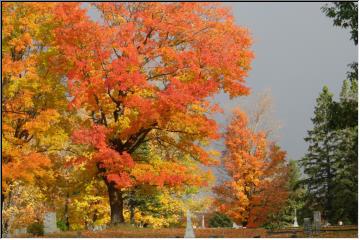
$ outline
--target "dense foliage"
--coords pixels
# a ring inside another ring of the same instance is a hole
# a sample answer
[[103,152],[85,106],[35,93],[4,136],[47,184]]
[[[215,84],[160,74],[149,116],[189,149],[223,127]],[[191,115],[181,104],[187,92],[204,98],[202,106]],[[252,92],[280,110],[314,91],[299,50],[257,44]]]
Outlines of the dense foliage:
[[[293,221],[293,210],[303,208],[306,194],[306,209],[322,210],[330,222],[341,221],[355,223],[357,219],[357,62],[352,65],[337,102],[326,87],[318,99],[313,120],[314,126],[306,140],[310,146],[307,154],[301,161],[307,193],[299,181],[301,173],[295,161],[286,162],[286,153],[271,137],[276,127],[266,115],[271,100],[266,94],[252,106],[248,114],[241,110],[235,111],[225,134],[221,134],[214,115],[223,112],[213,99],[218,93],[226,93],[232,98],[249,95],[250,89],[245,83],[254,55],[251,49],[252,40],[248,30],[236,24],[229,9],[220,4],[188,2],[108,2],[88,3],[66,2],[39,3],[23,2],[4,2],[2,8],[2,234],[26,227],[32,235],[43,235],[43,217],[46,212],[56,212],[58,228],[64,231],[90,229],[105,225],[116,228],[147,228],[184,227],[184,213],[186,208],[201,216],[212,216],[209,222],[212,227],[232,227],[233,222],[251,227],[265,226],[274,227],[288,226]],[[358,6],[354,3],[335,3],[333,7],[323,8],[327,15],[334,18],[334,25],[351,28],[352,39],[357,45],[357,24],[351,15]],[[222,162],[228,179],[213,188],[216,198],[210,192],[214,184],[214,177],[208,167]],[[223,156],[211,147],[213,141],[224,137],[226,150]],[[109,229],[103,233],[111,235],[113,230]],[[97,236],[85,231],[85,236]]]
[[[357,62],[350,65],[350,70],[347,74],[347,79],[343,81],[342,87],[338,101],[333,99],[333,95],[325,85],[317,100],[317,102],[312,120],[314,128],[308,131],[308,135],[305,139],[309,145],[307,153],[301,161],[302,166],[306,175],[302,181],[307,188],[306,201],[305,208],[309,210],[320,210],[327,221],[335,225],[339,220],[347,224],[357,224],[358,216],[358,115],[358,72]],[[326,15],[334,19],[334,25],[351,29],[351,38],[357,46],[358,40],[357,3],[351,2],[336,2],[331,5],[327,5],[322,8]]]
[[308,137],[305,139],[309,144],[308,152],[301,161],[306,176],[304,182],[309,192],[307,203],[308,208],[320,210],[323,212],[325,218],[331,223],[336,223],[340,220],[347,223],[357,223],[357,217],[357,150],[358,143],[357,126],[357,81],[350,82],[345,79],[340,96],[340,100],[337,102],[333,100],[332,96],[327,87],[324,87],[322,92],[318,98],[313,120],[314,128],[308,132]]
[[267,222],[269,216],[278,212],[288,197],[288,191],[286,184],[288,177],[288,171],[285,161],[285,152],[272,142],[267,139],[263,131],[255,132],[249,128],[248,118],[244,112],[236,110],[228,127],[225,139],[225,143],[227,150],[224,158],[224,162],[227,172],[231,179],[214,188],[217,198],[215,202],[221,212],[229,216],[234,222],[251,227],[260,226]]
[[213,228],[226,227],[232,227],[233,225],[233,224],[230,218],[224,214],[218,212],[214,212],[216,213],[210,218],[209,222],[209,226]]
[[251,38],[247,30],[236,25],[229,10],[217,4],[201,3],[96,3],[88,6],[100,16],[100,21],[92,21],[82,3],[3,3],[2,56],[2,125],[2,182],[3,232],[37,221],[41,222],[44,212],[56,211],[60,228],[73,230],[111,223],[116,224],[127,222],[138,225],[157,227],[169,226],[179,221],[186,203],[197,209],[197,205],[183,199],[211,183],[211,174],[201,169],[200,164],[209,165],[217,162],[217,152],[207,148],[211,140],[219,138],[217,124],[212,118],[212,114],[221,110],[209,99],[221,90],[233,97],[250,94],[245,82],[253,55],[251,49]]
[[301,176],[302,176],[300,168],[298,165],[298,161],[294,160],[290,160],[288,164],[289,174],[287,185],[288,190],[289,194],[288,198],[280,211],[269,216],[269,220],[263,226],[270,229],[276,229],[288,227],[292,227],[294,223],[295,213],[297,214],[297,220],[299,224],[302,224],[302,219],[298,216],[302,216],[302,212],[305,202],[306,189],[302,186],[301,181]]
[[[212,161],[211,152],[204,151],[208,141],[218,137],[216,122],[207,116],[217,109],[205,99],[214,95],[221,89],[233,96],[246,95],[250,90],[243,84],[253,55],[249,49],[251,41],[247,31],[235,25],[227,10],[208,4],[184,3],[98,3],[94,5],[104,20],[104,24],[94,23],[76,3],[60,4],[56,10],[56,17],[62,23],[55,31],[55,39],[62,57],[63,64],[58,69],[66,74],[71,100],[69,107],[84,110],[88,117],[84,121],[83,126],[72,133],[73,143],[87,145],[90,156],[79,159],[87,165],[97,169],[97,174],[103,178],[108,188],[111,212],[111,224],[124,223],[123,208],[127,191],[132,192],[143,185],[174,188],[189,186],[203,186],[206,182],[194,171],[193,160],[209,165]],[[155,162],[150,158],[136,158],[135,153],[145,143],[159,157]]]
[[323,11],[328,17],[333,18],[333,23],[335,26],[339,26],[345,28],[350,28],[351,38],[349,39],[353,40],[356,45],[357,45],[358,41],[358,3],[356,2],[333,2],[333,3],[325,5],[322,9]]

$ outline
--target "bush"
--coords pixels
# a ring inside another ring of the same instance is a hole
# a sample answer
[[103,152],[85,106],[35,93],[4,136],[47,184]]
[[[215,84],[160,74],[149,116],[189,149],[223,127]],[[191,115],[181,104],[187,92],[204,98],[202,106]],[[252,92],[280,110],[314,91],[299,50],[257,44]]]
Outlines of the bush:
[[65,231],[69,230],[65,222],[63,221],[57,221],[57,226],[61,231]]
[[37,223],[34,223],[30,224],[27,228],[27,232],[36,236],[43,236],[44,234],[44,228],[43,224],[39,223],[35,222]]
[[210,228],[211,227],[232,227],[232,222],[230,218],[224,214],[216,212],[209,221]]

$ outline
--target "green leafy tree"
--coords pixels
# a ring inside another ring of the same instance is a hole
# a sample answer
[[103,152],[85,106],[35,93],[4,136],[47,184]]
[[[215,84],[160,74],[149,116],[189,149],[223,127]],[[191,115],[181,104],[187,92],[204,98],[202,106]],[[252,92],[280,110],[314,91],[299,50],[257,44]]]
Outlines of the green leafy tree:
[[[334,26],[338,26],[346,29],[350,27],[350,33],[351,35],[350,40],[353,40],[355,45],[359,44],[358,43],[358,3],[354,2],[336,2],[329,4],[327,4],[321,8],[322,10],[328,17],[333,18],[333,22]],[[350,80],[356,80],[357,82],[358,76],[358,62],[354,62],[348,65],[350,69],[347,73],[347,78]]]
[[350,28],[351,36],[351,41],[352,39],[357,46],[358,42],[358,4],[355,2],[334,2],[330,5],[331,4],[326,4],[326,5],[322,7],[322,10],[328,17],[333,18],[333,22],[334,26],[339,26],[345,28]]

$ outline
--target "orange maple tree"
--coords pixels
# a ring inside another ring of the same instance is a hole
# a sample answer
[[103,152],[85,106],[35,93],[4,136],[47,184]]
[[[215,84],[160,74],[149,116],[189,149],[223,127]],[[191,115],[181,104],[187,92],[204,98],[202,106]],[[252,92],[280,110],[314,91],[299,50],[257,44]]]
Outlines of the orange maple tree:
[[287,197],[287,191],[286,184],[288,175],[285,158],[286,153],[273,143],[268,140],[264,131],[260,131],[256,132],[249,127],[249,123],[247,115],[243,112],[239,110],[235,110],[232,120],[228,127],[225,138],[226,152],[224,159],[224,166],[228,174],[231,179],[214,188],[217,198],[215,202],[221,212],[225,213],[236,222],[251,227],[259,226],[266,222],[268,216],[280,210]]
[[[61,23],[55,31],[55,40],[61,54],[53,58],[54,70],[61,72],[65,71],[71,98],[70,107],[84,111],[88,117],[84,122],[82,128],[73,133],[73,142],[91,147],[93,152],[90,156],[81,158],[85,162],[94,164],[108,187],[111,211],[111,224],[123,223],[123,191],[142,181],[160,185],[178,185],[189,179],[180,171],[169,169],[179,169],[182,159],[191,158],[205,164],[213,163],[214,159],[204,148],[209,140],[218,138],[217,123],[208,116],[219,108],[209,102],[209,98],[221,90],[233,97],[249,94],[249,88],[244,85],[244,80],[247,75],[253,55],[250,49],[251,37],[246,29],[236,26],[228,9],[209,3],[97,3],[92,5],[101,16],[99,23],[92,21],[78,3],[64,3],[58,6],[55,11],[57,21]],[[137,161],[133,155],[144,143],[155,146],[161,154],[164,164],[155,171],[145,171],[153,167]],[[131,173],[134,168],[143,169],[147,175],[135,175]],[[160,178],[154,182],[154,177]]]

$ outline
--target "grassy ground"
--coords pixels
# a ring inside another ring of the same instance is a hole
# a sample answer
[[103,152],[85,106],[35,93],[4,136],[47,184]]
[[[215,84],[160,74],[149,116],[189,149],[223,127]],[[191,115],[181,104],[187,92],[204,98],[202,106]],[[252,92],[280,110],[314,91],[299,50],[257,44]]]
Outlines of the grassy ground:
[[295,228],[281,229],[266,233],[269,235],[266,237],[279,238],[289,237],[304,238],[357,238],[358,236],[358,227],[354,225],[351,225],[347,226],[332,226],[324,228],[323,227],[321,233],[308,235],[304,233],[303,228]]
[[[323,229],[319,235],[305,235],[302,229],[284,229],[271,232],[263,228],[247,229],[235,229],[217,228],[195,229],[195,236],[199,238],[252,238],[256,237],[267,238],[288,238],[292,237],[303,238],[357,238],[358,235],[357,226],[345,226],[341,227],[335,227]],[[84,230],[85,231],[69,231],[52,234],[48,234],[43,237],[56,238],[75,238],[79,237],[92,238],[183,238],[185,233],[185,228],[179,228],[152,229],[146,228],[137,228],[126,226],[111,228],[101,231],[96,231],[96,232]],[[31,237],[29,234],[16,236],[19,237]]]

